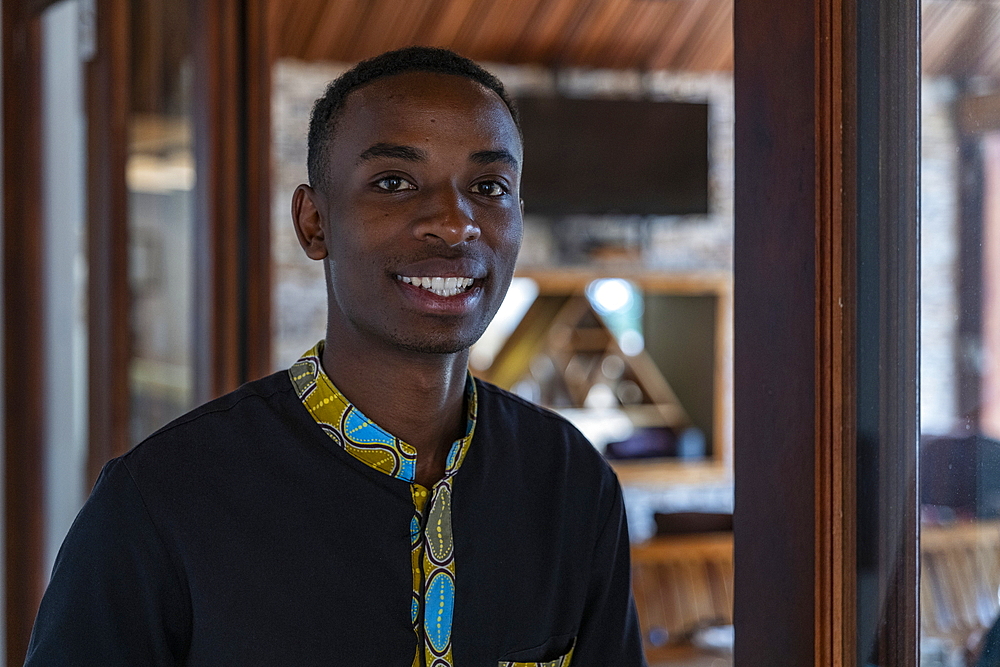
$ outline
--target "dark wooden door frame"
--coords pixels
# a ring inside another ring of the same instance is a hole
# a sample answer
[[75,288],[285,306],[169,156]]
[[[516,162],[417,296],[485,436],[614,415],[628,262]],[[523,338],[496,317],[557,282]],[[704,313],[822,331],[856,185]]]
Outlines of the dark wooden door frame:
[[[735,335],[735,660],[737,665],[857,666],[872,658],[885,666],[916,667],[917,647],[915,485],[916,417],[916,220],[918,9],[916,0],[813,0],[739,0],[734,7],[736,132]],[[878,470],[877,527],[899,524],[892,541],[875,543],[887,603],[859,623],[857,573],[859,539],[867,547],[865,526],[857,526],[858,476],[872,472],[872,460],[855,458],[873,447],[884,466]],[[858,634],[872,634],[869,620],[886,629],[867,647]]]
[[43,585],[44,531],[43,519],[44,485],[45,362],[44,345],[42,174],[41,81],[41,27],[38,13],[42,7],[11,0],[2,0],[3,99],[3,268],[4,458],[5,582],[6,664],[21,664]]

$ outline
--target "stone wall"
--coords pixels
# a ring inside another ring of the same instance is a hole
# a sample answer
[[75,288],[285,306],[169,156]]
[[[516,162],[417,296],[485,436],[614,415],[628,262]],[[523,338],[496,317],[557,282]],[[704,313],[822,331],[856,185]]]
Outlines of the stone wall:
[[921,430],[926,433],[945,433],[954,427],[957,419],[955,352],[958,318],[957,292],[958,232],[958,147],[951,106],[955,93],[954,83],[948,78],[924,78],[922,82],[921,107],[921,204],[920,353],[920,393]]

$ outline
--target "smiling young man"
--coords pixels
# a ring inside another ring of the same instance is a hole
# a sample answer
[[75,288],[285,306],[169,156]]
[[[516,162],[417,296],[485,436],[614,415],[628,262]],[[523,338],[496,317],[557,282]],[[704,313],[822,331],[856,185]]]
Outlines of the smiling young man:
[[351,665],[382,667],[478,667],[537,665],[552,667],[630,667],[644,664],[629,583],[629,548],[620,488],[611,470],[584,438],[561,417],[470,377],[467,353],[499,308],[512,276],[521,237],[520,177],[523,151],[515,112],[500,83],[475,64],[448,51],[414,47],[367,60],[331,84],[314,109],[309,136],[309,180],[293,196],[292,213],[300,244],[325,267],[329,311],[326,337],[288,370],[253,382],[184,416],[108,465],[63,546],[37,620],[26,665],[160,666]]

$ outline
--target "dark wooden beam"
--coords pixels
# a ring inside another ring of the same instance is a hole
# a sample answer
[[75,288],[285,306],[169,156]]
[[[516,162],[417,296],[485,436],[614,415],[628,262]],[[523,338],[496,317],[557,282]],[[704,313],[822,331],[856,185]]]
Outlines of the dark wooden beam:
[[735,586],[734,590],[735,664],[799,667],[814,664],[816,652],[816,565],[813,558],[817,534],[816,497],[817,465],[814,441],[817,431],[817,188],[818,184],[816,99],[819,14],[825,3],[796,0],[742,0],[734,5],[735,61],[735,127],[734,390],[735,425],[734,457],[735,491],[734,530]]
[[97,0],[96,55],[86,66],[87,151],[88,157],[87,248],[89,271],[88,300],[88,388],[89,442],[87,468],[88,480],[92,485],[106,461],[127,451],[129,447],[128,419],[130,402],[129,367],[131,345],[130,296],[128,281],[128,193],[125,176],[128,150],[130,34],[129,29],[129,0]]
[[45,384],[43,262],[41,91],[41,27],[37,16],[23,11],[22,3],[2,1],[3,208],[3,275],[4,321],[3,342],[4,384],[4,464],[6,665],[22,664],[34,619],[44,587],[44,462]]
[[270,372],[270,248],[269,244],[270,84],[271,51],[268,35],[268,7],[265,1],[208,0],[189,3],[194,61],[193,119],[196,169],[194,241],[195,263],[195,399],[200,402],[231,390],[247,380]]
[[239,329],[240,313],[240,223],[244,209],[240,188],[242,164],[241,148],[240,77],[240,11],[236,0],[189,0],[188,5],[193,57],[192,114],[196,177],[194,192],[193,246],[195,271],[194,286],[194,401],[198,404],[235,388],[241,382]]
[[270,242],[271,208],[271,74],[274,63],[273,3],[266,0],[248,0],[244,4],[243,52],[245,56],[243,79],[245,83],[242,107],[245,118],[245,179],[242,192],[246,207],[243,223],[245,239],[242,256],[246,258],[240,279],[245,288],[245,308],[241,325],[245,338],[242,366],[242,382],[272,373],[271,282],[271,247]]

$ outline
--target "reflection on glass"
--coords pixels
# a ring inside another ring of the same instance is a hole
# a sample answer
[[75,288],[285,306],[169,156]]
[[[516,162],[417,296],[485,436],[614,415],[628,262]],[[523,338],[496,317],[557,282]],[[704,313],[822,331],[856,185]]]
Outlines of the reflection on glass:
[[921,330],[921,440],[920,444],[921,562],[920,600],[921,664],[948,666],[1000,665],[1000,598],[1000,318],[1000,57],[1000,3],[928,0],[923,3],[922,157]]
[[83,115],[83,73],[77,48],[79,9],[77,2],[60,2],[49,6],[42,19],[44,114],[42,121],[45,201],[42,210],[44,218],[45,288],[41,301],[45,304],[46,386],[46,403],[59,408],[46,410],[45,477],[47,481],[45,503],[46,563],[53,562],[67,530],[74,519],[87,492],[84,472],[87,454],[87,420],[88,408],[87,371],[88,327],[86,305],[88,265],[86,253],[86,192],[85,119]]
[[195,178],[190,117],[189,48],[186,3],[174,3],[163,0],[144,0],[132,3],[132,111],[129,121],[129,153],[126,176],[129,194],[129,283],[131,292],[130,437],[133,444],[192,406],[191,326],[192,300],[191,290],[192,262],[191,231],[193,210],[192,193]]

